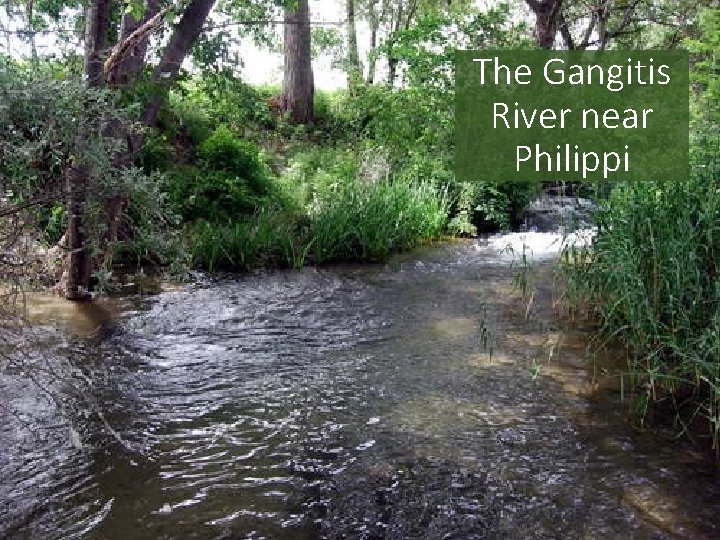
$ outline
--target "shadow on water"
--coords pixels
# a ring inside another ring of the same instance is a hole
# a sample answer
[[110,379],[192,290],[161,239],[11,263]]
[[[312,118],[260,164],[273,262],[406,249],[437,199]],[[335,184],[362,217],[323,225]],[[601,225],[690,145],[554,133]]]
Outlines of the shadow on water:
[[[250,275],[105,306],[104,315],[80,313],[54,325],[39,325],[36,340],[27,343],[29,361],[51,368],[41,382],[46,394],[20,370],[7,369],[0,380],[7,407],[1,409],[3,446],[0,453],[0,535],[4,538],[100,538],[104,539],[229,538],[488,538],[717,538],[720,487],[713,463],[652,436],[634,431],[624,417],[614,388],[593,376],[583,332],[565,332],[556,322],[548,295],[549,277],[544,278],[528,316],[512,284],[514,271],[500,255],[504,242],[518,242],[517,234],[438,247],[397,258],[386,265]],[[61,313],[39,298],[30,302],[37,319],[61,319]],[[481,328],[488,328],[493,355],[481,345]],[[537,246],[553,239],[530,233]]]

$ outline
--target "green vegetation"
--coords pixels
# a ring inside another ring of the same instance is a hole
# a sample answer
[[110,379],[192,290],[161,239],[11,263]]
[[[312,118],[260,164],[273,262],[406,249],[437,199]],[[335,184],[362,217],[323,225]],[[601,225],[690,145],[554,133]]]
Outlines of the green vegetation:
[[[452,173],[452,144],[451,100],[444,94],[442,107],[413,112],[410,108],[424,103],[422,89],[365,88],[352,95],[345,91],[315,93],[315,123],[309,126],[296,125],[269,109],[280,88],[251,88],[227,73],[207,79],[190,79],[179,87],[161,113],[159,127],[148,137],[140,160],[147,173],[163,173],[169,207],[180,219],[191,265],[206,270],[242,271],[275,266],[295,267],[341,261],[382,261],[393,253],[451,234],[464,236],[509,228],[537,189],[531,184],[496,187],[482,182],[457,184]],[[423,124],[414,121],[414,114],[423,114],[431,123]]]
[[636,392],[635,409],[642,424],[654,410],[671,417],[681,434],[697,439],[708,433],[713,447],[720,456],[720,134],[718,127],[717,49],[711,43],[718,43],[718,12],[709,10],[700,16],[702,33],[688,43],[697,52],[693,74],[695,94],[693,100],[695,133],[691,141],[691,178],[669,182],[652,181],[616,186],[608,200],[602,201],[596,216],[597,234],[588,253],[580,256],[570,247],[566,252],[562,270],[572,308],[589,311],[599,322],[599,337],[604,341],[621,341],[628,349],[627,376]]
[[263,209],[238,221],[211,221],[203,219],[193,225],[190,239],[191,259],[196,266],[210,270],[248,270],[259,267],[288,266],[297,268],[309,263],[318,264],[335,261],[382,261],[394,251],[411,248],[441,236],[445,229],[447,210],[444,196],[434,187],[427,184],[411,184],[399,182],[364,185],[356,182],[345,185],[326,200],[314,200],[317,209],[301,216],[289,214],[286,209]]
[[[376,66],[368,66],[367,82],[355,58],[348,90],[315,91],[306,71],[311,59],[299,57],[296,48],[285,50],[286,68],[298,75],[294,84],[253,86],[240,77],[224,33],[211,38],[203,33],[204,10],[214,7],[213,0],[195,0],[193,33],[174,49],[148,52],[139,62],[120,62],[109,50],[122,51],[123,40],[138,40],[138,50],[149,45],[150,35],[134,36],[108,12],[88,12],[89,23],[114,27],[103,39],[86,43],[84,69],[75,52],[68,57],[1,57],[0,90],[8,105],[1,109],[7,140],[0,176],[11,179],[13,202],[32,201],[37,238],[49,248],[55,245],[76,255],[57,262],[46,280],[51,283],[73,278],[72,284],[58,283],[69,298],[86,299],[95,282],[110,283],[117,265],[138,269],[149,265],[183,275],[191,267],[213,271],[246,271],[261,267],[290,266],[346,261],[382,261],[392,254],[450,234],[466,236],[511,227],[536,189],[532,184],[500,188],[481,182],[460,184],[453,175],[454,49],[482,35],[483,46],[505,48],[527,45],[531,41],[525,25],[511,25],[507,5],[489,10],[429,5],[409,14],[400,6],[387,6],[399,19],[384,46],[374,45],[373,60],[385,55],[392,67],[385,82],[374,83]],[[258,2],[246,7],[230,3],[219,8],[229,17],[277,17],[278,6]],[[314,50],[342,55],[343,40],[336,31],[314,32]],[[28,27],[52,28],[60,22],[60,9],[42,7]],[[138,22],[151,20],[158,6],[143,7],[140,2],[126,14]],[[260,43],[274,43],[273,27],[243,28]],[[198,69],[191,75],[179,68],[186,56]],[[89,60],[103,57],[101,73]],[[27,158],[35,152],[46,157],[41,163]],[[299,2],[297,17],[304,17],[305,2]],[[69,6],[68,17],[80,15]],[[155,54],[157,69],[148,61]]]
[[[529,182],[495,185],[482,178],[460,183],[454,176],[454,53],[456,49],[516,50],[535,47],[577,49],[651,49],[684,47],[692,52],[693,178],[675,183],[644,182],[630,186],[607,186],[612,193],[597,214],[598,231],[590,253],[563,267],[572,305],[591,309],[604,339],[621,340],[630,352],[629,372],[641,395],[638,408],[643,418],[655,402],[673,402],[682,429],[689,435],[700,418],[709,425],[715,447],[720,449],[720,328],[718,274],[718,59],[720,15],[704,1],[607,3],[591,13],[583,2],[529,1],[527,14],[508,2],[485,8],[467,0],[448,2],[348,2],[348,20],[341,27],[309,30],[307,0],[294,3],[197,0],[177,4],[166,17],[160,11],[165,3],[130,0],[121,17],[120,3],[92,2],[87,6],[60,1],[6,5],[7,42],[17,42],[0,53],[0,273],[11,276],[32,267],[18,282],[38,277],[73,300],[88,300],[90,292],[111,285],[118,271],[148,269],[186,276],[190,268],[239,272],[268,267],[298,267],[345,261],[382,261],[394,253],[449,235],[467,236],[511,228],[540,187]],[[255,87],[242,78],[241,36],[276,51],[282,33],[286,84]],[[314,89],[311,54],[329,51],[348,76],[348,88],[330,92]],[[8,263],[21,244],[33,246],[35,253],[57,255],[42,265]],[[360,59],[351,12],[372,28],[368,57]],[[65,38],[69,29],[86,27],[83,55]],[[46,55],[39,53],[34,40],[38,32],[59,38]],[[223,16],[223,24],[213,27],[210,14]],[[287,18],[288,25],[264,24]]]
[[628,366],[630,379],[639,390],[637,409],[641,420],[645,418],[649,406],[670,401],[677,413],[676,420],[689,436],[691,424],[701,419],[708,421],[715,448],[720,434],[720,299],[718,280],[720,273],[720,192],[717,187],[720,162],[716,159],[696,168],[694,178],[688,182],[647,182],[618,187],[597,213],[597,234],[589,257],[568,267],[569,291],[577,307],[590,306],[601,323],[600,332],[603,338],[622,341],[629,349]]
[[381,178],[361,177],[358,145],[346,144],[340,148],[329,146],[308,146],[306,134],[295,135],[294,142],[300,149],[290,157],[279,176],[274,176],[257,146],[234,135],[226,126],[221,125],[194,149],[194,164],[166,167],[171,205],[187,224],[190,255],[194,265],[211,270],[249,270],[256,267],[281,266],[298,266],[344,260],[377,261],[385,259],[393,252],[438,238],[444,234],[450,205],[444,184],[386,170]]

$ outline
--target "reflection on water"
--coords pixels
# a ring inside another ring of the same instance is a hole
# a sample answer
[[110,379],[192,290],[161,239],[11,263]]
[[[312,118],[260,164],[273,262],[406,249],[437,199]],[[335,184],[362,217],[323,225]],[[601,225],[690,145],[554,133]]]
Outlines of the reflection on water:
[[[30,316],[38,323],[21,361],[9,366],[0,380],[3,397],[0,460],[0,537],[138,539],[181,538],[578,538],[717,538],[716,518],[720,505],[718,478],[712,464],[655,437],[630,430],[616,404],[618,397],[588,369],[583,335],[558,330],[543,282],[528,317],[512,288],[512,269],[497,256],[507,243],[523,244],[517,234],[427,250],[398,258],[383,267],[352,267],[252,275],[162,293],[154,297],[105,304],[64,316],[67,305],[40,298],[30,299]],[[492,357],[482,348],[479,335],[482,327],[490,329]]]

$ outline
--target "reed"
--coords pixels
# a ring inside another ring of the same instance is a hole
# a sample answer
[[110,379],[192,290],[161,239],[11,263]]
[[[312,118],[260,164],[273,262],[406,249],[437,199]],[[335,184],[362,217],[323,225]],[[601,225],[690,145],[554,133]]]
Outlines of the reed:
[[344,260],[369,261],[383,261],[393,252],[411,248],[439,237],[444,233],[447,224],[448,204],[446,192],[426,182],[381,181],[373,184],[354,183],[332,196],[314,217],[310,229],[310,235],[314,242],[311,251],[315,263]]
[[720,192],[718,186],[718,154],[712,154],[694,166],[691,179],[680,182],[643,182],[617,187],[596,215],[597,233],[588,256],[572,256],[573,246],[568,247],[564,255],[566,262],[561,267],[568,298],[575,309],[587,309],[600,323],[599,334],[603,340],[621,340],[628,349],[628,376],[636,391],[636,408],[640,422],[644,422],[649,410],[670,410],[680,431],[692,438],[700,424],[707,427],[713,448],[720,453]]
[[355,181],[334,192],[326,194],[309,216],[292,216],[281,210],[265,210],[236,222],[220,223],[201,221],[193,227],[189,244],[193,265],[212,271],[221,270],[238,270],[245,271],[260,267],[281,266],[300,267],[308,263],[319,264],[336,261],[372,262],[385,260],[393,252],[411,248],[439,237],[444,233],[447,224],[448,204],[445,191],[435,188],[428,183],[382,181],[371,185]]

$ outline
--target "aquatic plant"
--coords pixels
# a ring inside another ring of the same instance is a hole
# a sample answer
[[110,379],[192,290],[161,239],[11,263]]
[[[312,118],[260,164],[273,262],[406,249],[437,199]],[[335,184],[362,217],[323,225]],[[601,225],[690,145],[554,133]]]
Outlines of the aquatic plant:
[[588,309],[600,323],[599,334],[605,341],[618,340],[626,345],[628,352],[628,377],[637,392],[635,407],[641,424],[646,420],[648,412],[662,404],[669,405],[680,432],[692,437],[700,424],[708,426],[713,448],[720,454],[720,190],[718,186],[719,154],[696,150],[692,178],[686,181],[670,182],[643,182],[617,187],[596,215],[597,233],[589,253],[579,257],[568,248],[562,270],[571,307]]
[[338,260],[380,261],[386,259],[392,252],[413,247],[441,236],[446,228],[448,209],[447,197],[444,191],[425,182],[381,181],[374,184],[355,183],[339,190],[337,194],[323,203],[311,220],[310,235],[314,242],[311,252],[315,263]]
[[209,270],[248,270],[259,267],[278,266],[300,267],[308,263],[319,264],[332,261],[382,261],[395,251],[413,247],[441,236],[445,230],[447,219],[447,197],[443,191],[424,183],[386,182],[371,184],[353,182],[318,203],[310,217],[294,216],[283,210],[264,210],[235,222],[219,223],[202,220],[192,228],[190,253],[194,265]]
[[264,210],[235,222],[219,223],[202,220],[193,226],[190,237],[190,256],[193,265],[211,271],[223,270],[246,271],[257,268],[275,266],[297,266],[296,253],[295,224],[292,217],[279,210]]

